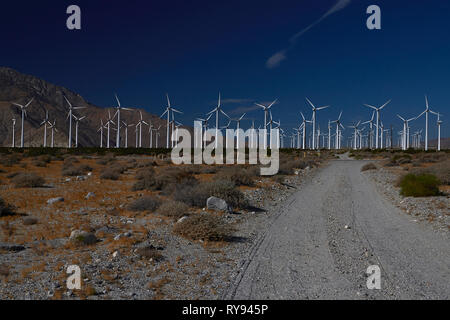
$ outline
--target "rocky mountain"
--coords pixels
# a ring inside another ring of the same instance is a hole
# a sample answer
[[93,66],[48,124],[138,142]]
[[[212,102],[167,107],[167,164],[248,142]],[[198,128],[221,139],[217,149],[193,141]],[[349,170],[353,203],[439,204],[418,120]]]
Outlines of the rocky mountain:
[[[81,116],[86,115],[85,119],[80,122],[78,140],[79,146],[100,146],[100,133],[96,131],[99,129],[101,118],[104,122],[107,117],[108,108],[99,107],[90,103],[77,93],[63,87],[55,85],[33,76],[20,73],[10,68],[0,67],[0,146],[12,146],[12,119],[16,118],[15,133],[16,146],[20,146],[21,116],[20,108],[11,103],[15,102],[24,105],[32,98],[35,99],[27,109],[27,116],[24,123],[24,147],[37,147],[43,145],[44,133],[44,127],[39,125],[44,120],[47,109],[51,123],[56,119],[55,146],[66,147],[68,142],[68,120],[66,120],[68,109],[68,105],[63,97],[63,93],[73,105],[88,108],[74,111],[74,115]],[[140,120],[139,110],[143,113],[143,118],[147,123],[151,123],[156,127],[162,126],[158,143],[159,148],[166,145],[166,121],[140,108],[133,111],[121,111],[121,117],[126,123],[135,124]],[[142,133],[143,147],[149,147],[150,136],[148,126],[143,126]],[[135,127],[129,127],[128,132],[128,146],[135,147]],[[110,140],[111,146],[115,146],[115,131],[111,130]],[[121,130],[121,145],[124,146],[125,129]],[[75,127],[73,123],[72,139],[75,140]],[[106,145],[106,130],[104,130],[104,145]],[[50,129],[48,133],[47,143],[50,143]],[[115,112],[114,108],[109,108],[112,116]],[[155,146],[155,132],[153,138],[153,146]]]

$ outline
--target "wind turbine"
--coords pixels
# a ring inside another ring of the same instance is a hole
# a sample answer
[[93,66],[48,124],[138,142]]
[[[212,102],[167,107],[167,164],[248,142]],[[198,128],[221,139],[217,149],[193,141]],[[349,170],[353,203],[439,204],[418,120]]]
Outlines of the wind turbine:
[[48,115],[48,110],[46,110],[46,114],[45,118],[41,124],[40,122],[40,126],[44,125],[44,140],[43,147],[46,148],[47,144],[47,128],[48,118],[49,120]]
[[310,123],[313,121],[309,120],[306,120],[302,112],[300,112],[300,113],[302,117],[303,121],[301,126],[303,126],[302,140],[302,149],[305,149],[306,147],[306,123]]
[[12,147],[15,148],[15,128],[16,120],[14,117],[12,120]]
[[[129,108],[121,107],[121,104],[118,98],[117,94],[115,94],[115,96],[118,106],[116,107],[117,123],[117,129],[116,144],[116,148],[120,148],[120,122],[121,124],[120,111],[123,110],[130,111],[133,109]],[[113,119],[115,116],[114,114],[114,116]]]
[[83,116],[79,118],[74,115],[72,115],[75,120],[75,147],[78,147],[78,134],[79,122],[83,121],[82,120],[86,118],[86,116]]
[[216,128],[215,144],[215,148],[219,147],[218,146],[218,141],[219,123],[219,113],[221,113],[225,115],[229,120],[230,118],[221,108],[221,95],[219,91],[218,102],[218,104],[216,108],[206,114],[209,115],[215,113],[216,115],[216,125],[215,130]]
[[428,149],[428,116],[429,112],[432,112],[429,107],[427,96],[425,95],[426,108],[417,118],[421,117],[424,113],[426,117],[425,130],[425,151],[429,150]]
[[108,110],[108,116],[107,121],[105,125],[107,130],[107,147],[109,150],[110,146],[110,134],[111,124],[115,125],[114,121],[112,120],[110,110]]
[[72,106],[72,105],[64,94],[63,95],[64,99],[65,99],[69,106],[69,109],[68,114],[66,120],[69,119],[69,127],[68,144],[68,148],[71,148],[72,146],[72,124],[73,110],[83,109],[86,107],[77,107]]
[[[142,126],[143,124],[148,126],[149,124],[143,120],[143,116],[141,111],[139,111],[140,115],[140,119],[136,125],[136,130],[138,130],[137,129],[139,125],[139,140],[136,141],[140,142],[138,143],[140,149],[142,146]],[[137,131],[136,132],[136,136],[137,135]]]
[[373,110],[371,119],[362,123],[363,124],[369,124],[370,129],[369,132],[369,148],[373,148],[373,125],[375,113]]
[[58,132],[58,130],[56,128],[56,121],[55,119],[53,123],[49,122],[48,121],[49,127],[50,130],[51,128],[51,148],[54,148],[54,131]]
[[281,124],[273,120],[271,111],[269,111],[270,119],[268,123],[266,124],[270,126],[270,146],[272,150],[273,144],[272,138],[273,138],[271,134],[273,126],[273,124],[279,125]]
[[273,102],[266,106],[262,104],[256,103],[255,104],[260,107],[263,108],[264,112],[264,130],[266,130],[265,136],[264,139],[264,149],[267,149],[267,121],[269,110],[277,101],[277,99],[276,98]]
[[206,119],[200,118],[197,119],[197,120],[202,122],[202,130],[201,134],[202,140],[202,147],[204,147],[205,141],[204,143],[203,135],[203,131],[207,132],[206,131],[208,126],[208,122],[212,116],[212,114],[210,114]]
[[340,126],[343,130],[344,128],[344,127],[341,122],[342,110],[339,115],[338,119],[330,122],[332,123],[336,123],[336,136],[335,145],[335,149],[339,149],[341,148],[340,129],[339,130]]
[[165,111],[164,112],[160,117],[161,119],[167,112],[167,127],[166,148],[169,148],[170,126],[171,122],[170,120],[170,116],[172,112],[172,116],[174,115],[173,112],[179,113],[182,114],[182,112],[175,109],[171,107],[170,99],[169,98],[168,94],[166,94],[167,100],[167,104],[168,104]]
[[403,127],[402,144],[402,148],[403,150],[407,150],[409,146],[409,127],[408,123],[418,118],[418,117],[411,118],[407,120],[399,115],[397,113],[397,115],[403,122]]
[[123,147],[128,148],[128,128],[134,126],[134,124],[128,124],[124,121],[121,122],[123,123],[125,130],[125,144],[124,142],[125,146]]
[[158,148],[158,143],[160,135],[159,131],[161,128],[161,126],[159,126],[156,130],[155,139],[156,137],[156,148]]
[[243,119],[245,117],[246,113],[245,113],[241,115],[242,116],[236,119],[231,119],[231,121],[235,121],[236,122],[237,138],[237,144],[239,147],[240,135],[239,131],[240,127],[240,123]]
[[358,128],[361,122],[359,120],[355,125],[351,126],[348,127],[355,129],[354,130],[354,140],[353,149],[356,150],[357,148],[357,142],[358,132]]
[[103,132],[104,126],[102,118],[101,121],[101,125],[99,129],[98,128],[97,132],[100,132],[100,148],[103,148]]
[[30,105],[34,98],[32,98],[26,105],[22,105],[17,103],[12,103],[15,105],[21,108],[21,121],[22,119],[21,128],[21,148],[25,147],[24,146],[24,119],[26,115],[26,108]]
[[328,106],[324,106],[316,108],[308,98],[306,98],[307,102],[311,105],[313,112],[312,122],[313,126],[312,133],[313,131],[312,140],[312,149],[314,150],[316,149],[315,138],[316,133],[315,132],[315,126],[317,118],[316,117],[316,112],[323,109],[330,107]]
[[391,102],[391,100],[388,100],[386,103],[381,106],[377,108],[377,107],[371,105],[365,104],[364,105],[375,110],[376,112],[376,139],[375,148],[378,149],[379,141],[379,128],[380,112],[385,106]]
[[437,121],[438,133],[437,150],[438,151],[442,150],[441,149],[441,141],[440,127],[442,123],[442,121],[440,119],[440,113],[436,112],[430,110],[431,113],[437,115]]

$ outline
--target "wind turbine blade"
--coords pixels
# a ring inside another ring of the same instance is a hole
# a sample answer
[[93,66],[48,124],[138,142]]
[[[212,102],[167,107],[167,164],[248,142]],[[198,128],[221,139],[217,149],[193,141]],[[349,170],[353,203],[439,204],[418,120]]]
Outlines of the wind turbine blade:
[[120,109],[128,111],[132,111],[134,109],[130,108],[127,108],[123,107]]
[[115,94],[115,97],[119,107],[121,107],[120,101],[119,100],[117,94]]
[[74,110],[86,109],[86,107],[73,107],[73,111]]
[[29,106],[32,102],[34,99],[33,97],[25,106],[25,108]]
[[427,95],[425,95],[426,106],[426,110],[430,109],[429,108],[428,99],[427,100]]
[[184,113],[180,111],[173,108],[171,108],[172,112],[176,112],[177,113],[182,114]]
[[[397,114],[397,115],[402,121],[406,121],[404,118]],[[419,117],[420,117],[420,116],[419,115]]]
[[78,119],[80,121],[86,118],[86,116],[84,116]]
[[246,114],[245,112],[239,119],[239,121],[243,119]]
[[265,111],[266,107],[264,105],[257,103],[254,104],[264,109]]
[[[164,116],[168,111],[167,109],[160,117],[160,118],[164,117]],[[142,113],[141,115],[141,120],[142,118]]]
[[225,115],[228,119],[231,119],[221,108],[220,112]]
[[168,103],[168,107],[171,108],[170,100],[168,94],[169,93],[166,93],[167,103]]
[[72,107],[72,105],[69,101],[65,95],[63,95],[64,98],[69,105],[71,109]]
[[13,102],[12,104],[17,106],[21,108],[24,108],[24,106],[17,103],[15,103]]
[[275,99],[268,107],[269,110],[277,101],[277,99]]
[[385,106],[391,102],[391,99],[389,100],[379,108],[379,110],[383,109]]
[[303,119],[303,121],[306,121],[304,116],[302,112],[300,112],[301,115]]
[[377,110],[377,108],[371,105],[365,104],[363,105],[370,108],[371,108],[375,110]]
[[315,110],[320,110],[325,109],[331,107],[329,106],[323,106],[318,108]]
[[315,107],[310,100],[306,97],[307,102],[313,107],[314,110],[315,108]]
[[218,110],[217,109],[216,107],[215,109],[214,109],[206,114],[207,115],[211,115]]
[[337,120],[339,121],[341,119],[342,113],[344,111],[341,111]]

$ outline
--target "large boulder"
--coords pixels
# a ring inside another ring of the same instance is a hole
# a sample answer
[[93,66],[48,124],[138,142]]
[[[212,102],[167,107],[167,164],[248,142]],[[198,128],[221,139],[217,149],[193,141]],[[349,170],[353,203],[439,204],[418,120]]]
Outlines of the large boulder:
[[212,196],[208,198],[207,201],[206,206],[207,204],[207,209],[217,211],[224,211],[230,213],[232,212],[232,208],[225,200]]
[[87,245],[91,245],[97,243],[98,240],[95,234],[88,232],[77,230],[73,230],[75,231],[72,231],[70,236],[70,240],[81,244]]

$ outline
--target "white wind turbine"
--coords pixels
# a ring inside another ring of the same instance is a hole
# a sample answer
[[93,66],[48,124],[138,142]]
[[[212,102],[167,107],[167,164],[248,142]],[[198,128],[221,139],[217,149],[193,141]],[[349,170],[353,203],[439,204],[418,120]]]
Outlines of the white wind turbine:
[[201,135],[202,139],[202,143],[201,144],[204,149],[204,147],[206,142],[204,141],[203,136],[203,131],[207,132],[208,122],[213,114],[210,114],[206,119],[200,118],[197,119],[197,121],[201,121],[202,125],[201,130],[202,128]]
[[316,145],[315,141],[316,141],[315,137],[316,133],[315,130],[315,126],[317,119],[316,112],[323,109],[330,107],[328,106],[324,106],[316,108],[308,98],[306,98],[307,102],[309,103],[312,108],[313,112],[312,121],[313,128],[312,129],[313,134],[312,137],[312,149],[316,149],[317,146]]
[[15,105],[21,108],[21,121],[22,119],[21,126],[21,143],[20,147],[23,148],[24,146],[24,119],[26,115],[26,108],[30,105],[34,98],[32,98],[26,105],[22,105],[17,103],[12,103]]
[[12,120],[12,147],[15,148],[15,128],[16,120],[14,117]]
[[124,121],[121,122],[123,123],[125,130],[125,140],[124,147],[127,148],[128,148],[128,128],[134,126],[134,124],[128,124]]
[[155,140],[156,146],[157,149],[158,147],[158,143],[160,135],[159,129],[160,131],[161,127],[160,125],[156,130],[156,135],[155,133],[156,142]]
[[237,138],[237,144],[239,144],[240,139],[240,135],[239,131],[240,127],[240,123],[243,119],[245,117],[246,113],[245,113],[241,115],[242,116],[236,119],[231,119],[231,121],[235,121],[236,122]]
[[362,123],[363,124],[369,124],[369,148],[373,148],[373,127],[374,123],[375,111],[374,112],[373,110],[371,119]]
[[154,127],[152,122],[150,120],[149,125],[149,148],[153,148],[153,135]]
[[104,126],[102,118],[101,121],[101,125],[99,129],[98,128],[97,132],[100,132],[100,148],[103,148],[103,132]]
[[361,122],[359,120],[355,125],[351,126],[348,127],[355,129],[354,130],[354,140],[353,149],[356,150],[357,148],[357,142],[358,132],[358,128]]
[[418,118],[416,117],[414,117],[406,120],[406,119],[397,114],[397,115],[403,122],[402,144],[402,148],[403,150],[407,150],[409,146],[409,122],[414,120]]
[[219,91],[218,101],[218,103],[217,107],[208,113],[206,114],[208,115],[212,115],[214,112],[216,115],[216,124],[215,131],[216,129],[215,144],[216,149],[218,146],[218,141],[219,123],[219,113],[221,113],[225,115],[229,120],[230,118],[221,108],[221,95]]
[[71,116],[75,119],[75,146],[77,149],[78,145],[78,132],[79,124],[82,120],[86,118],[86,116],[83,116],[79,118],[74,115]]
[[301,125],[303,130],[302,137],[302,149],[305,149],[306,147],[306,123],[312,123],[312,121],[310,120],[306,120],[302,112],[300,112],[301,115],[303,120]]
[[341,122],[342,110],[339,115],[338,119],[330,122],[332,123],[336,123],[336,136],[335,145],[335,149],[340,149],[341,147],[341,141],[340,126],[343,130],[344,128],[344,127]]
[[271,134],[273,126],[273,124],[275,124],[279,126],[280,124],[280,123],[273,120],[271,111],[269,111],[270,119],[268,123],[266,124],[270,126],[270,137],[271,137],[270,141],[270,145],[271,149],[273,147],[273,143],[272,138],[273,138]]
[[105,127],[107,130],[107,147],[109,150],[110,146],[110,134],[111,124],[115,125],[114,121],[112,120],[110,110],[108,110],[108,116],[107,121],[105,125]]
[[54,134],[55,130],[57,133],[58,131],[56,128],[56,121],[55,119],[53,123],[49,122],[48,121],[49,127],[47,128],[51,129],[51,148],[54,148]]
[[437,112],[431,111],[429,111],[433,114],[437,115],[437,119],[438,135],[437,147],[437,151],[440,151],[441,149],[441,140],[440,127],[442,123],[442,121],[440,119],[441,114]]
[[72,106],[72,105],[64,94],[63,95],[64,99],[65,99],[69,106],[69,109],[68,114],[66,120],[69,119],[69,125],[68,144],[68,148],[71,148],[72,146],[72,124],[73,110],[83,109],[86,107],[77,107]]
[[267,149],[267,120],[270,108],[277,102],[277,100],[276,98],[273,102],[268,105],[267,106],[262,104],[256,103],[255,104],[260,107],[264,110],[264,129],[266,133],[265,132],[264,139],[264,149]]
[[138,145],[140,149],[142,146],[142,126],[143,124],[149,126],[149,124],[145,121],[143,120],[143,116],[141,111],[139,111],[140,115],[140,119],[136,125],[136,130],[139,127],[139,139],[137,139],[137,130],[136,132],[136,142],[139,142],[136,144],[136,148]]
[[117,127],[116,144],[116,148],[120,148],[120,125],[121,121],[120,112],[122,110],[130,111],[133,109],[129,108],[121,107],[121,104],[118,98],[117,94],[115,94],[115,96],[118,106],[114,108],[116,108],[116,112],[113,118],[117,115]]
[[166,144],[166,148],[169,148],[170,129],[171,119],[170,121],[171,112],[173,117],[174,114],[173,112],[175,112],[181,114],[183,113],[171,107],[170,99],[169,98],[168,94],[166,94],[167,100],[167,105],[166,109],[162,115],[159,117],[162,118],[167,112],[167,131]]
[[425,94],[426,109],[416,118],[420,118],[424,113],[426,118],[425,129],[425,151],[429,150],[428,149],[428,115],[431,111],[432,112],[429,107],[427,96]]
[[45,118],[41,124],[40,122],[40,126],[44,125],[44,134],[43,147],[46,148],[47,144],[47,125],[49,117],[48,116],[48,110],[46,110],[46,113]]
[[380,110],[382,110],[385,106],[391,102],[391,100],[388,100],[386,103],[381,106],[377,108],[377,107],[371,105],[365,104],[364,105],[375,110],[376,112],[376,139],[375,148],[378,149],[379,141],[379,128],[380,114]]

